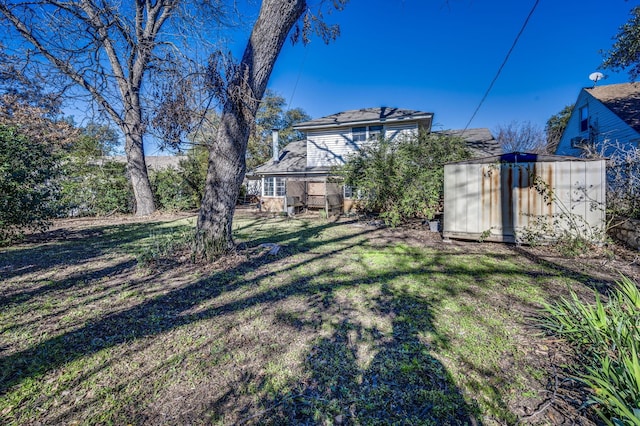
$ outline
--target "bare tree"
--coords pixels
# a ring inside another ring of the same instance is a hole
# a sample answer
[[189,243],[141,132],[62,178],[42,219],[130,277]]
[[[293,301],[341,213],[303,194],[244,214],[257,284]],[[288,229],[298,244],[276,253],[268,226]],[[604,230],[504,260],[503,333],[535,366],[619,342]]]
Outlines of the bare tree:
[[501,145],[504,152],[518,152],[541,153],[546,152],[546,140],[545,135],[542,129],[528,121],[521,123],[515,121],[505,125],[498,126],[494,132],[496,139]]
[[[210,258],[233,250],[232,222],[239,191],[246,172],[246,153],[249,136],[264,92],[278,56],[288,35],[294,27],[293,39],[301,38],[306,44],[311,33],[319,34],[326,43],[339,35],[338,27],[324,24],[322,10],[314,14],[310,13],[306,0],[263,0],[260,11],[249,38],[240,63],[226,68],[221,66],[221,61],[213,61],[211,68],[212,85],[222,99],[222,111],[216,139],[209,146],[208,170],[204,195],[197,223],[196,252],[197,257]],[[339,10],[346,4],[347,0],[332,0],[333,7]]]
[[[58,83],[65,86],[67,95],[88,94],[92,103],[118,127],[124,136],[128,170],[135,196],[137,215],[147,215],[155,210],[151,187],[147,173],[144,154],[144,137],[147,133],[150,120],[144,97],[146,83],[166,67],[168,57],[176,58],[176,43],[185,28],[179,24],[193,6],[205,4],[213,17],[223,9],[216,0],[192,2],[192,6],[181,0],[139,0],[128,2],[113,0],[52,0],[0,1],[0,23],[4,24],[8,47],[19,50],[22,58],[34,68],[53,73],[49,84]],[[169,23],[172,19],[177,23],[172,28]]]

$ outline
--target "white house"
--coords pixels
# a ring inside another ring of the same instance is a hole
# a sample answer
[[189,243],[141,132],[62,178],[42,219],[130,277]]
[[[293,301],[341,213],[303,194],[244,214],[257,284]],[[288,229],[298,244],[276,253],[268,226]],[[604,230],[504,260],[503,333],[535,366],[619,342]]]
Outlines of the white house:
[[[390,139],[417,133],[421,128],[430,132],[434,113],[386,107],[377,107],[342,112],[298,124],[294,128],[305,133],[306,139],[290,143],[280,151],[278,147],[277,134],[274,135],[274,157],[248,174],[250,178],[262,180],[262,204],[265,209],[273,211],[290,211],[309,208],[323,208],[327,211],[349,211],[353,206],[350,189],[339,184],[331,175],[331,168],[345,164],[349,156],[380,136]],[[501,153],[500,147],[491,134],[488,129],[467,129],[463,135],[461,131],[449,131],[445,133],[460,135],[466,140],[470,148],[479,156],[495,155]]]
[[358,151],[360,146],[381,136],[391,139],[404,135],[415,133],[421,128],[429,132],[432,124],[433,113],[424,112],[394,108],[383,107],[379,108],[369,108],[342,112],[325,117],[297,124],[294,128],[306,134],[307,148],[307,167],[327,167],[345,164],[348,155]]
[[632,147],[637,147],[640,140],[640,83],[625,83],[621,84],[605,85],[581,89],[566,127],[555,152],[557,155],[581,156],[588,152],[595,152],[610,156],[615,153],[616,145],[623,148]]

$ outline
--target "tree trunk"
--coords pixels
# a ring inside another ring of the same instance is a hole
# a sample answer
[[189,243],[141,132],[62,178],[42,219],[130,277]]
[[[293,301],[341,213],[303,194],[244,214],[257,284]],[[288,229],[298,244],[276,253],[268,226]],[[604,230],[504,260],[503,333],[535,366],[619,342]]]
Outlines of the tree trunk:
[[264,94],[268,81],[276,61],[289,32],[306,8],[306,0],[263,0],[261,9],[244,52],[243,57],[237,72],[232,78],[227,89],[228,96],[225,100],[221,120],[216,139],[210,146],[208,167],[205,190],[198,219],[196,241],[196,257],[208,259],[221,255],[233,250],[232,225],[236,202],[246,169],[245,156],[251,125],[255,120],[260,100]]
[[152,214],[155,210],[155,205],[152,191],[150,181],[148,176],[143,147],[143,138],[142,133],[125,132],[125,149],[127,160],[127,167],[134,194],[135,202],[135,213],[138,217]]
[[210,148],[209,153],[208,168],[204,194],[199,214],[197,227],[196,250],[197,256],[201,258],[212,258],[233,250],[234,246],[232,235],[232,222],[240,187],[243,181],[245,173],[245,155],[250,126],[242,119],[240,114],[229,112],[225,112],[222,117],[216,139]]
[[125,90],[122,91],[126,110],[124,120],[120,125],[125,137],[125,151],[127,159],[127,168],[132,186],[136,205],[134,213],[138,216],[144,216],[152,214],[155,210],[155,206],[152,189],[148,175],[145,158],[143,141],[144,127],[139,99],[136,95],[137,91],[132,95],[127,91],[125,85]]

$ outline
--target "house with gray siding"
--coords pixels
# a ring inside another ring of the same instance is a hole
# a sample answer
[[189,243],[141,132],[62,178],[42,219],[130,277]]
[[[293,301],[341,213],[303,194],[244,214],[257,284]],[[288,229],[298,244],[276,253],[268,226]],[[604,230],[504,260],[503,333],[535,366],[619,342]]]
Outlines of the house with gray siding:
[[637,148],[640,141],[640,83],[625,83],[621,84],[605,85],[581,89],[568,122],[555,152],[559,155],[580,156],[595,153],[611,156],[615,154],[616,150],[632,147]]
[[[342,112],[298,124],[293,128],[304,133],[307,139],[290,143],[281,150],[278,149],[277,133],[274,133],[273,150],[273,159],[248,173],[249,179],[259,179],[261,183],[261,205],[264,210],[293,212],[300,210],[318,208],[330,212],[350,211],[354,206],[349,187],[344,186],[332,176],[331,172],[334,167],[344,165],[350,156],[380,137],[394,139],[417,134],[420,129],[430,132],[434,113],[387,107],[376,107]],[[460,136],[467,141],[468,145],[477,157],[501,154],[502,150],[491,134],[488,129],[469,129],[464,132],[460,131],[447,131],[446,133]]]

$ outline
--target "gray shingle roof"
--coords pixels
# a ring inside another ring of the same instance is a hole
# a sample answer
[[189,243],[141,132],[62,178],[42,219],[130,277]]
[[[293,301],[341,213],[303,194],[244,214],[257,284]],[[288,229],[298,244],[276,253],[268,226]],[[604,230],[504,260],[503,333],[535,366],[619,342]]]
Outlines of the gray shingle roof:
[[[161,170],[171,168],[178,169],[180,160],[182,159],[186,159],[186,156],[179,156],[171,155],[169,156],[145,156],[145,162],[148,169],[153,170]],[[102,159],[97,161],[96,164],[101,164],[105,161],[113,161],[121,163],[126,163],[127,161],[126,156],[111,156],[107,157],[102,157]]]
[[604,85],[583,89],[587,92],[604,104],[604,105],[636,131],[640,133],[640,83],[623,83],[621,84]]
[[374,108],[366,108],[341,112],[324,117],[297,124],[294,128],[300,130],[304,130],[322,127],[330,127],[374,123],[379,123],[409,120],[426,120],[430,121],[433,117],[433,113],[403,109],[388,107],[376,107]]
[[[279,176],[296,175],[326,174],[330,172],[330,167],[307,167],[307,157],[306,140],[303,140],[290,143],[281,150],[279,161],[275,162],[271,160],[264,164],[258,167],[252,172],[247,174],[251,177],[257,177],[263,175]],[[489,129],[483,128],[467,129],[463,135],[463,130],[451,130],[433,133],[438,133],[462,136],[471,150],[474,157],[484,157],[498,155],[502,154],[502,149],[498,142],[494,139]]]
[[468,147],[472,152],[472,157],[482,157],[498,155],[503,153],[502,145],[494,138],[489,129],[485,128],[472,128],[474,129],[460,130],[449,130],[434,132],[435,133],[441,133],[447,135],[462,137],[466,142]]
[[279,162],[272,161],[273,159],[262,165],[257,167],[252,174],[260,175],[265,174],[287,174],[304,172],[307,164],[307,155],[306,140],[302,140],[288,143],[280,152]]

